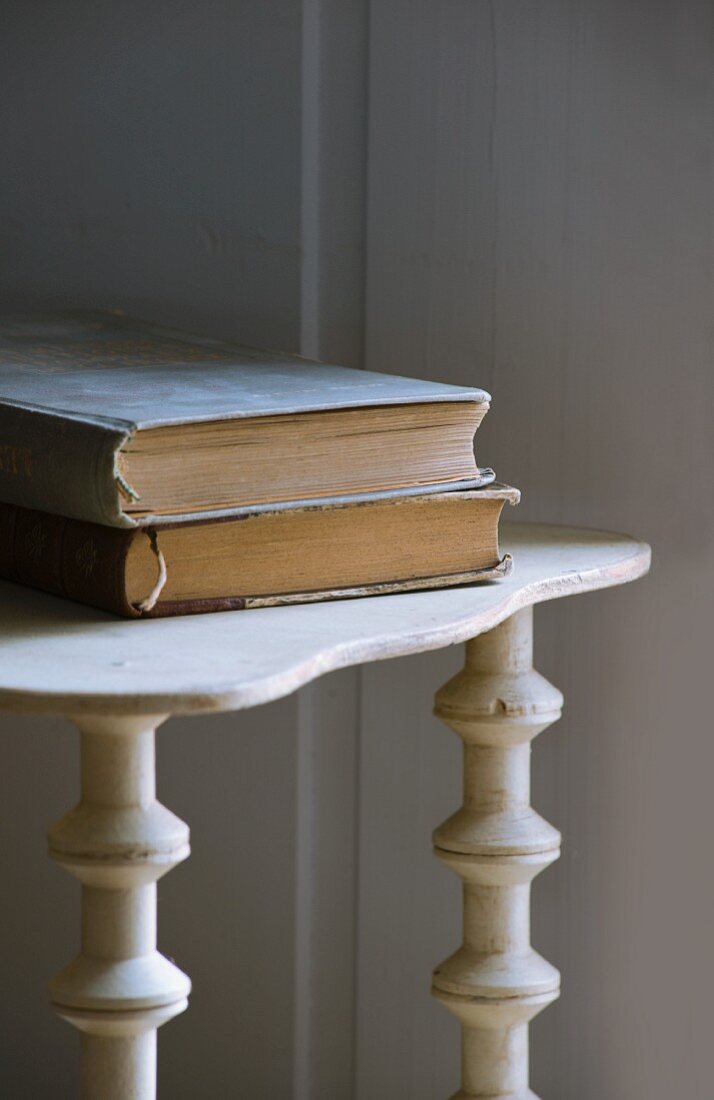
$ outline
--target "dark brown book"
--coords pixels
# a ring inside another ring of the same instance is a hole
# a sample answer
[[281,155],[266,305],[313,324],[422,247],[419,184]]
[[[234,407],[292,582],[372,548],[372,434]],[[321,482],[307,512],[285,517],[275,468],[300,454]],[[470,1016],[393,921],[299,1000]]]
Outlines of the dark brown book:
[[499,484],[485,490],[396,497],[367,502],[253,510],[227,519],[123,530],[0,503],[0,577],[128,617],[173,615],[359,596],[462,584],[506,575],[511,560],[501,556],[498,543],[498,522],[504,503],[517,504],[519,491]]

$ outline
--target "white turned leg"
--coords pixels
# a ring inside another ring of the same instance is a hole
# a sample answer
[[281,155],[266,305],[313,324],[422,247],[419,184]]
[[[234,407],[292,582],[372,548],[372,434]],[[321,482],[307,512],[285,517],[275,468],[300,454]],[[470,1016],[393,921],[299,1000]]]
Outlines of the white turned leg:
[[156,1028],[186,1008],[190,982],[187,976],[156,950],[156,881],[189,854],[188,827],[155,799],[154,729],[163,717],[84,717],[74,720],[81,733],[81,801],[49,831],[49,855],[82,882],[82,930],[80,955],[49,983],[53,1009],[82,1032],[81,1100],[153,1100],[156,1094]]
[[561,715],[562,695],[532,668],[532,608],[527,608],[490,632],[467,643],[465,668],[437,693],[435,711],[464,741],[464,806],[434,832],[435,854],[463,879],[464,945],[434,972],[433,993],[462,1023],[462,1088],[451,1100],[498,1098],[502,1100],[538,1100],[528,1086],[528,1021],[559,995],[559,973],[530,947],[530,885],[533,878],[559,855],[560,835],[530,807],[530,741]]

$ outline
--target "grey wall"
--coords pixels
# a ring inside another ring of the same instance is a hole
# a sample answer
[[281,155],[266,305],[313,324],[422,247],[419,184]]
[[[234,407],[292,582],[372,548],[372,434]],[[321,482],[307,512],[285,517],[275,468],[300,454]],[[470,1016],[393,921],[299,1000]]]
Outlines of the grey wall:
[[[714,755],[705,706],[714,584],[712,524],[712,29],[709,3],[415,0],[287,0],[276,2],[49,5],[38,1],[4,5],[1,66],[0,290],[6,303],[115,305],[154,319],[390,370],[485,385],[495,396],[476,453],[525,492],[520,516],[631,530],[654,543],[653,575],[635,586],[539,609],[538,667],[566,692],[565,718],[536,744],[534,802],[565,834],[564,857],[535,886],[535,945],[564,971],[564,998],[533,1025],[533,1085],[547,1100],[709,1100],[712,958],[711,776]],[[456,649],[340,674],[293,697],[251,713],[171,722],[160,734],[160,797],[193,826],[194,855],[161,883],[161,944],[196,981],[191,1010],[161,1031],[161,1095],[324,1100],[437,1100],[455,1089],[456,1026],[428,997],[429,971],[459,940],[457,882],[430,856],[429,831],[459,803],[459,745],[429,715],[431,693],[459,664]],[[0,722],[5,763],[0,825],[3,877],[0,1095],[38,1099],[73,1094],[75,1041],[44,1007],[44,982],[76,950],[77,885],[44,861],[43,829],[72,803],[76,789],[73,734],[61,721],[4,718]]]
[[[167,323],[359,364],[362,348],[364,160],[365,10],[352,0],[310,5],[295,0],[191,3],[70,3],[61,10],[40,1],[4,6],[0,50],[3,183],[0,189],[0,290],[4,304],[105,305]],[[191,1015],[160,1037],[160,1093],[173,1098],[335,1095],[352,1076],[354,895],[353,826],[356,673],[350,671],[254,714],[175,721],[159,735],[159,794],[192,828],[191,874],[179,868],[161,894],[161,947],[191,973],[195,986]],[[0,1004],[0,1096],[37,1099],[74,1095],[77,1038],[46,1009],[45,979],[77,952],[78,926],[77,886],[44,861],[44,826],[67,810],[78,793],[72,729],[59,721],[0,719],[7,779],[0,807],[0,833],[9,904],[0,920],[5,946]],[[339,902],[332,900],[333,869],[343,877]],[[320,1043],[324,1020],[333,1028],[333,1042]],[[339,823],[322,829],[322,813]]]
[[[637,585],[541,609],[536,616],[539,668],[566,693],[565,717],[535,745],[534,803],[565,835],[564,857],[535,886],[534,943],[563,970],[564,996],[533,1025],[533,1088],[547,1100],[660,1100],[681,1095],[706,1100],[713,1095],[709,1041],[714,958],[710,938],[714,907],[710,845],[714,820],[709,784],[714,757],[707,703],[714,585],[714,365],[712,361],[712,11],[706,3],[464,3],[392,0],[372,6],[367,365],[447,374],[455,381],[482,379],[495,404],[477,440],[477,452],[523,489],[522,518],[552,519],[635,532],[654,544],[653,575]],[[416,663],[367,669],[364,695],[384,698],[396,672],[401,700],[416,686],[417,708],[387,704],[393,732],[381,727],[376,701],[367,710],[364,800],[373,823],[365,848],[386,888],[367,903],[374,925],[402,916],[406,922],[405,947],[380,961],[391,1010],[375,1017],[370,986],[364,990],[362,1018],[373,1049],[359,1100],[379,1094],[380,1060],[395,1098],[446,1096],[449,1076],[426,1038],[437,1011],[415,985],[411,1012],[397,1011],[428,944],[433,960],[445,956],[457,933],[439,913],[445,898],[457,905],[446,871],[427,867],[427,827],[458,802],[453,745],[424,719],[427,672],[437,661]],[[411,800],[395,818],[387,738],[409,770],[398,797]],[[401,859],[406,817],[419,833]],[[378,816],[393,827],[377,846]]]

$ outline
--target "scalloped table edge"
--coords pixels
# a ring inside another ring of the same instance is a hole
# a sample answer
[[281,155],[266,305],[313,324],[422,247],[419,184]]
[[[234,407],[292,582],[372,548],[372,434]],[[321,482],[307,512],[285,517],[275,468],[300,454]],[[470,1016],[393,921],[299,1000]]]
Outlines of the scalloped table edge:
[[[620,585],[636,580],[648,572],[651,560],[651,547],[626,535],[578,527],[519,523],[504,526],[504,535],[510,530],[559,531],[621,543],[631,548],[632,553],[611,564],[582,570],[569,570],[516,587],[518,574],[494,584],[503,589],[503,599],[489,607],[453,615],[443,622],[411,631],[377,631],[373,637],[332,641],[287,667],[240,684],[233,682],[217,683],[210,691],[189,685],[184,689],[164,693],[118,690],[114,692],[46,692],[0,686],[0,712],[70,715],[90,714],[143,715],[185,715],[246,709],[288,696],[306,684],[336,669],[437,649],[462,642],[492,629],[522,608],[550,600]],[[279,609],[299,616],[301,607],[337,608],[349,601],[336,601],[329,603],[295,606]],[[366,597],[356,602],[423,597],[427,593],[413,593],[396,596]],[[220,613],[233,616],[264,615],[275,609]],[[141,631],[145,622],[133,621],[126,624]]]

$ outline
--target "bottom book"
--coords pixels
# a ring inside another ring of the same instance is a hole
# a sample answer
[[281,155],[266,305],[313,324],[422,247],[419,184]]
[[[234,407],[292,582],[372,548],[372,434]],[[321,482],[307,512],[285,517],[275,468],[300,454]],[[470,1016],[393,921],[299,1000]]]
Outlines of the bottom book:
[[517,504],[520,496],[517,489],[496,483],[485,490],[430,493],[368,501],[270,509],[247,509],[233,518],[129,529],[111,528],[0,503],[0,577],[127,617],[168,616],[352,597],[449,586],[502,577],[508,573],[512,561],[498,550],[498,522],[504,503]]

